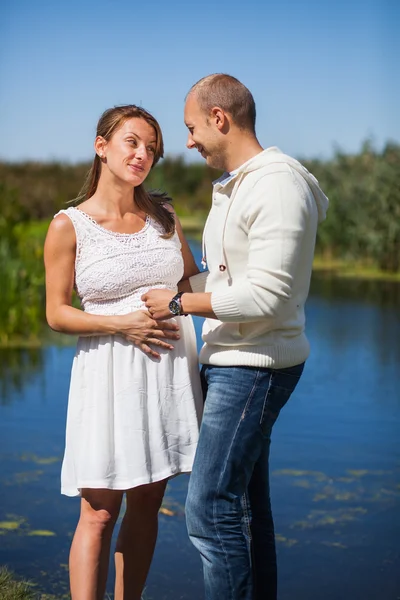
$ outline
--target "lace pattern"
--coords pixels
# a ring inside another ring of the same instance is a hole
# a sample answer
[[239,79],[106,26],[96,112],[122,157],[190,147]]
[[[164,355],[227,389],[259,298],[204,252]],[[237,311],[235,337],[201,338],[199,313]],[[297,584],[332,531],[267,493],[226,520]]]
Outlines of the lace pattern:
[[152,288],[163,288],[176,289],[179,281],[183,275],[183,263],[180,240],[176,232],[170,239],[162,239],[163,229],[158,223],[148,216],[145,225],[139,232],[131,234],[114,232],[103,227],[79,208],[71,207],[56,214],[67,214],[73,224],[76,236],[75,287],[83,308],[87,313],[106,315],[119,315],[143,308],[142,295]]

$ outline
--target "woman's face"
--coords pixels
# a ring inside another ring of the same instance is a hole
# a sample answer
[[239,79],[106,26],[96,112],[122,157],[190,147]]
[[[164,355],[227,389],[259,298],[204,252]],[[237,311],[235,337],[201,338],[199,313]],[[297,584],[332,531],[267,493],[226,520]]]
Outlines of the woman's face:
[[143,119],[138,117],[129,119],[113,133],[111,139],[107,142],[102,138],[96,138],[96,144],[101,146],[96,148],[97,153],[105,159],[106,166],[115,177],[135,187],[141,184],[147,176],[153,164],[157,142],[155,129]]

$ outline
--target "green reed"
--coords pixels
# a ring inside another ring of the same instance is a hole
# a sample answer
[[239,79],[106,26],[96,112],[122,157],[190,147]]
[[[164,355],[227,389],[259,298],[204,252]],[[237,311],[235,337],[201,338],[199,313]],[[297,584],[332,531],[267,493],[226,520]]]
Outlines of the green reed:
[[45,299],[43,255],[43,246],[48,224],[47,222],[36,222],[27,220],[24,212],[19,205],[13,192],[0,185],[0,208],[1,212],[0,221],[0,345],[7,345],[16,339],[20,339],[22,344],[27,345],[38,337],[43,327],[45,316]]

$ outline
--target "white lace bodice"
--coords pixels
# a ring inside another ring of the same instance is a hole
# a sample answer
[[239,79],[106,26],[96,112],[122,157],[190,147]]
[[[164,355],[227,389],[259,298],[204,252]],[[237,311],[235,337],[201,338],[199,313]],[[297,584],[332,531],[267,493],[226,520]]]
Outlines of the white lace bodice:
[[124,314],[143,307],[141,296],[152,288],[160,288],[177,289],[177,285],[183,274],[183,263],[180,240],[176,232],[170,239],[162,239],[163,229],[153,218],[147,217],[146,223],[142,230],[133,234],[118,233],[107,230],[78,208],[71,207],[59,212],[67,215],[74,225],[76,237],[75,287],[83,308],[87,313],[106,315]]

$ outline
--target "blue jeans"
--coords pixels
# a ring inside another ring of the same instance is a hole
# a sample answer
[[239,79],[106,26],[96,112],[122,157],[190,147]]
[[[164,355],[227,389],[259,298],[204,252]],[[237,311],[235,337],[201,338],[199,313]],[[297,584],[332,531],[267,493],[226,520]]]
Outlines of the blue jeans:
[[199,441],[189,485],[186,507],[186,519],[190,539],[201,554],[203,565],[206,600],[277,600],[277,573],[274,528],[270,501],[269,478],[269,449],[272,428],[282,408],[286,403],[298,383],[305,363],[293,367],[275,370],[266,368],[203,366],[201,374],[206,400]]

